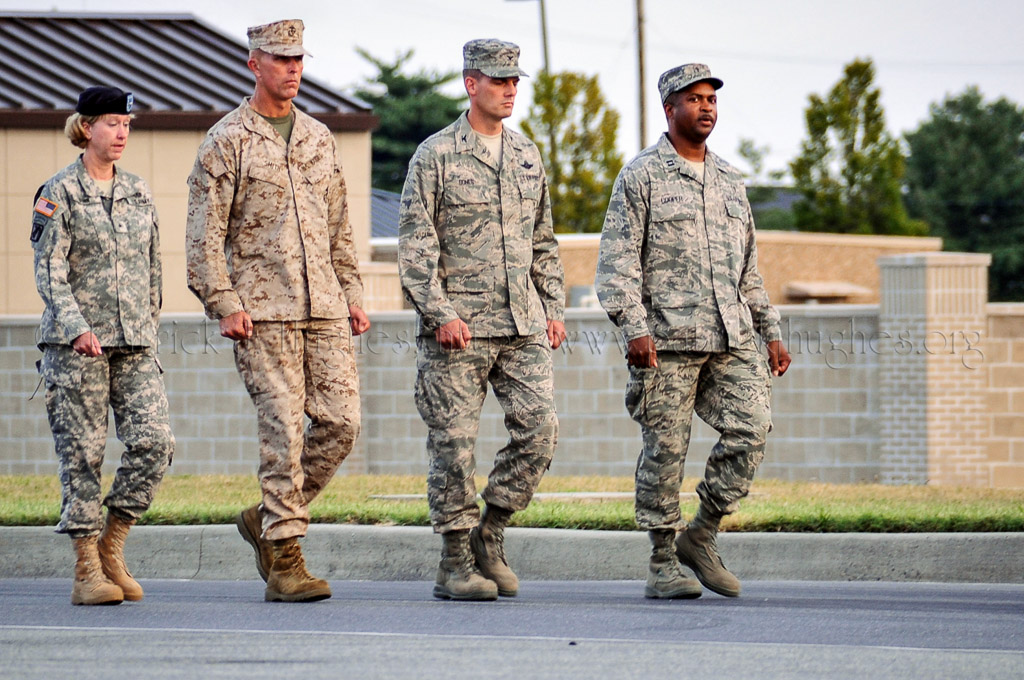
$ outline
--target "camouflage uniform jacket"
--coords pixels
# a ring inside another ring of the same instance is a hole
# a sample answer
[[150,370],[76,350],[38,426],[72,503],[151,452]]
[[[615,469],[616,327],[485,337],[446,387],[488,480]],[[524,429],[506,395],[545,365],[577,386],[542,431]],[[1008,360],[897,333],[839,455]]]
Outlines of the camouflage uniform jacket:
[[735,348],[750,340],[755,329],[765,342],[781,339],[778,313],[770,304],[757,265],[754,223],[740,173],[710,151],[706,153],[704,182],[676,151],[666,134],[656,144],[646,149],[623,168],[614,186],[602,233],[595,285],[603,307],[628,340],[651,335],[658,350],[710,352]]
[[451,125],[423,141],[412,159],[402,196],[399,226],[399,264],[402,289],[417,311],[421,336],[459,317],[466,323],[475,337],[500,337],[523,336],[546,331],[547,320],[562,320],[564,313],[564,276],[553,231],[546,177],[539,151],[530,140],[504,126],[502,136],[503,159],[500,170],[463,115]]
[[49,200],[49,207],[33,212],[32,240],[34,252],[36,286],[45,304],[41,322],[40,345],[70,345],[81,334],[91,331],[103,347],[156,347],[162,294],[162,278],[157,215],[150,190],[141,178],[117,168],[114,175],[112,204],[109,215],[96,184],[89,176],[80,158],[54,175],[41,189],[39,206]]
[[201,145],[188,183],[190,189],[186,233],[187,274],[189,287],[203,303],[209,318],[222,318],[244,310],[256,321],[348,318],[348,303],[362,307],[362,290],[347,209],[346,188],[334,138],[326,127],[296,108],[294,125],[288,145],[273,127],[244,100],[240,106],[215,124]]

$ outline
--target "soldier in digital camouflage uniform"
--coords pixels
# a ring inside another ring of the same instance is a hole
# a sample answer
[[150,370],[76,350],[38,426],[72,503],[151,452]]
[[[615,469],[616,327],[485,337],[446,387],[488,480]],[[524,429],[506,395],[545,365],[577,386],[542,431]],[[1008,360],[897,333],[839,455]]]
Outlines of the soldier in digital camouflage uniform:
[[[721,518],[737,509],[763,457],[766,436],[771,427],[769,372],[781,377],[791,360],[781,341],[778,312],[770,305],[757,265],[754,224],[740,173],[705,147],[717,119],[717,91],[723,84],[702,64],[686,64],[663,73],[658,82],[668,123],[668,132],[624,167],[615,183],[602,234],[596,280],[598,299],[628,341],[629,379],[626,392],[626,408],[642,428],[643,448],[636,468],[636,517],[638,525],[650,532],[653,548],[645,594],[653,598],[700,597],[702,585],[725,596],[738,596],[741,583],[722,565],[715,539]],[[679,493],[694,411],[720,434],[697,489],[701,505],[687,528],[680,516]],[[756,344],[755,331],[767,345],[769,366]],[[680,561],[694,571],[700,583],[682,573]]]
[[[123,153],[130,129],[133,95],[111,87],[93,87],[81,92],[75,112],[67,119],[66,134],[84,153],[40,188],[32,217],[31,241],[34,249],[36,287],[45,304],[40,331],[41,373],[46,385],[46,407],[58,458],[62,492],[61,517],[56,532],[70,534],[77,555],[72,604],[114,604],[143,598],[143,590],[126,569],[123,552],[127,531],[149,506],[172,455],[174,443],[169,424],[168,405],[156,352],[162,289],[157,215],[149,188],[141,178],[114,166]],[[109,493],[101,499],[101,476],[110,407],[114,410],[117,438],[126,446]]]
[[[428,495],[432,524],[445,542],[433,595],[441,598],[486,600],[518,593],[518,581],[504,557],[504,529],[514,511],[525,509],[550,461],[557,441],[557,419],[554,406],[551,352],[565,338],[563,273],[553,232],[545,172],[535,144],[501,124],[512,112],[520,71],[517,45],[492,39],[469,41],[464,47],[464,83],[470,98],[470,111],[422,143],[410,163],[400,211],[399,264],[403,290],[418,312],[416,404],[428,429]],[[474,448],[488,382],[503,409],[510,440],[498,453],[482,496],[486,504],[482,517],[476,500]]]
[[331,597],[328,583],[309,574],[297,538],[305,536],[309,521],[309,503],[322,491],[353,447],[360,425],[358,382],[351,336],[368,330],[370,323],[362,307],[362,289],[347,208],[346,186],[334,138],[326,127],[294,106],[303,68],[302,21],[288,20],[249,28],[249,67],[255,77],[255,93],[215,125],[201,145],[190,177],[186,243],[188,284],[213,319],[219,319],[220,333],[234,341],[236,366],[256,408],[260,446],[259,476],[263,501],[239,513],[237,529],[255,551],[257,569],[267,584],[264,599],[276,601],[311,601]]

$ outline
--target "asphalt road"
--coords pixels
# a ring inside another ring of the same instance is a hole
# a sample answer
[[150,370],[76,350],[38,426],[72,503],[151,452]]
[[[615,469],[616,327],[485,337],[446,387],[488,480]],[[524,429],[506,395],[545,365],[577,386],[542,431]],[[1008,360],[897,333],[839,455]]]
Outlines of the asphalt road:
[[741,599],[726,599],[710,593],[695,601],[645,601],[640,581],[524,581],[519,597],[491,603],[452,603],[433,599],[430,582],[333,581],[334,599],[308,604],[263,603],[261,581],[143,580],[146,600],[113,607],[72,607],[69,603],[70,579],[0,579],[0,677],[9,679],[228,678],[242,679],[461,678],[869,678],[1024,678],[1024,585],[936,583],[747,581]]

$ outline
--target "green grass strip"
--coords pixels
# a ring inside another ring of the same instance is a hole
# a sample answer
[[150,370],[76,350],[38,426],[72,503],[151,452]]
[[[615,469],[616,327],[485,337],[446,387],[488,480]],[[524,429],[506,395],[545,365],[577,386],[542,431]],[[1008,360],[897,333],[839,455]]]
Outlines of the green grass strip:
[[[755,483],[750,497],[741,502],[739,511],[724,520],[723,531],[794,532],[1024,532],[1024,491],[930,486],[840,485],[762,480]],[[423,476],[337,476],[311,506],[312,520],[319,523],[421,526],[430,525]],[[172,475],[165,478],[152,505],[139,524],[160,525],[230,524],[239,510],[259,500],[259,486],[254,476]],[[513,516],[513,526],[602,530],[636,530],[631,498],[559,498],[535,499],[528,509]],[[60,505],[59,482],[54,476],[0,476],[0,526],[44,526],[57,524]],[[633,492],[632,478],[546,476],[538,492],[547,493],[576,493]],[[685,480],[681,502],[684,517],[691,517],[698,503],[693,493],[697,479]],[[409,500],[391,500],[377,497],[394,495],[419,496]],[[479,478],[477,487],[482,489],[487,479]]]

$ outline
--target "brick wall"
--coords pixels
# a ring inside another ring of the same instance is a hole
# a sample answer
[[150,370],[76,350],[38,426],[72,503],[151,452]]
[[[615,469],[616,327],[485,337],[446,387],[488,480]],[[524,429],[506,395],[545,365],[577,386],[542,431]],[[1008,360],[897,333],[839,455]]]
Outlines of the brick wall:
[[[1024,487],[1024,450],[1021,411],[1024,406],[1024,305],[988,305],[987,331],[974,352],[961,352],[954,360],[974,366],[969,377],[985,381],[979,396],[983,411],[969,413],[983,424],[984,436],[965,442],[969,450],[961,460],[954,460],[963,446],[955,439],[964,403],[956,401],[961,385],[942,387],[954,402],[936,401],[950,412],[943,416],[928,407],[928,385],[951,371],[948,365],[929,373],[920,361],[929,355],[895,350],[883,337],[909,331],[925,334],[911,319],[879,318],[878,306],[803,305],[781,307],[783,336],[795,363],[785,377],[773,381],[774,427],[759,477],[833,482],[944,483]],[[230,345],[216,334],[216,326],[196,316],[166,315],[161,332],[161,351],[177,446],[172,474],[254,474],[257,464],[254,411],[235,371]],[[619,337],[601,312],[570,309],[567,320],[570,341],[554,354],[556,391],[561,433],[551,474],[632,475],[640,446],[639,427],[624,413],[623,394],[626,377]],[[425,431],[413,402],[412,388],[415,377],[414,318],[410,311],[371,315],[374,328],[357,342],[362,398],[363,434],[341,473],[425,473]],[[41,392],[28,401],[39,380],[32,365],[40,354],[34,345],[36,319],[0,319],[0,474],[54,474],[56,465]],[[492,396],[487,397],[477,451],[478,466],[485,471],[506,437],[499,408]],[[686,475],[699,476],[714,439],[713,431],[695,418]],[[949,417],[955,420],[943,436],[954,438],[945,455],[953,466],[930,464],[929,436]],[[121,453],[118,443],[108,439],[106,470],[109,474]],[[895,366],[893,357],[908,360]]]
[[[876,479],[878,472],[874,386],[876,356],[864,348],[863,337],[875,334],[874,307],[789,307],[782,325],[796,362],[789,374],[775,383],[775,424],[762,474],[770,477],[848,482]],[[194,316],[166,315],[161,331],[160,359],[163,366],[177,444],[172,474],[252,474],[256,468],[255,414],[236,374],[230,345],[217,335],[216,326]],[[557,406],[560,417],[560,441],[551,473],[632,476],[640,446],[639,429],[624,411],[623,396],[626,374],[620,337],[601,312],[570,309],[567,322],[570,340],[554,354]],[[363,408],[363,434],[342,472],[420,474],[426,469],[425,430],[412,400],[415,374],[414,319],[411,311],[372,315],[373,329],[357,341]],[[6,319],[0,323],[0,385],[3,389],[0,423],[0,474],[53,474],[56,468],[42,394],[28,400],[38,381],[33,365],[40,352],[34,347],[35,319]],[[502,415],[492,395],[487,396],[478,444],[478,465],[485,470],[506,438]],[[715,434],[696,419],[687,469],[691,476],[700,474]],[[121,451],[113,438],[108,440],[106,469],[111,470]]]
[[989,304],[988,308],[987,331],[984,366],[988,385],[987,397],[987,423],[990,435],[986,443],[988,470],[987,486],[999,488],[1024,488],[1024,304]]

